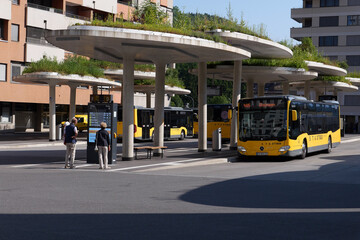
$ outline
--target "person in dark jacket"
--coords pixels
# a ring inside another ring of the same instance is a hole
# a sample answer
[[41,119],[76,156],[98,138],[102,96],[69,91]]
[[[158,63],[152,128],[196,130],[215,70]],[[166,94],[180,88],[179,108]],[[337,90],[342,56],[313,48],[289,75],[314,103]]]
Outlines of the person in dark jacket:
[[96,144],[98,148],[98,153],[99,159],[100,169],[110,169],[110,167],[108,167],[108,151],[112,150],[111,149],[110,144],[110,140],[109,133],[105,130],[107,126],[108,125],[104,122],[101,122],[100,127],[101,125],[101,130],[97,131],[96,136]]
[[64,140],[64,144],[66,147],[65,166],[65,168],[69,168],[72,169],[74,168],[74,164],[76,148],[76,138],[78,134],[77,127],[75,126],[77,123],[77,119],[72,117],[71,124],[65,127]]

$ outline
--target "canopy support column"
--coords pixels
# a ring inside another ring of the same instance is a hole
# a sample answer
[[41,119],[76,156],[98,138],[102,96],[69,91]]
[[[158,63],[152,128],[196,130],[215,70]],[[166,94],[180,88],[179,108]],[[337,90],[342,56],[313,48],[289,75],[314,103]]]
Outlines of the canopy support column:
[[77,85],[75,85],[71,84],[70,86],[69,84],[70,90],[70,98],[69,115],[69,120],[71,121],[72,118],[75,117],[76,111],[76,93]]
[[123,139],[122,148],[122,160],[125,161],[134,160],[134,59],[131,57],[124,57],[124,63],[123,61],[124,66],[123,73],[124,71],[123,82],[123,89],[122,93],[123,99],[122,105],[123,109],[123,132],[122,141]]
[[151,92],[146,92],[146,106],[147,108],[151,108]]
[[198,111],[199,115],[198,122],[199,127],[198,134],[198,152],[206,152],[207,150],[207,76],[206,78],[207,70],[207,66],[206,62],[202,62],[198,64]]
[[[165,68],[166,64],[161,62],[157,62],[156,65],[156,69],[155,92],[155,107],[154,124],[155,122],[154,128],[155,126],[154,133],[154,146],[160,146],[160,147],[164,146],[164,107],[165,85]],[[154,152],[154,156],[160,156],[161,154],[161,150],[159,149],[155,151]]]
[[259,83],[257,84],[258,88],[258,96],[261,97],[259,96],[264,96],[265,88],[265,83]]
[[253,91],[254,87],[254,81],[249,79],[248,81],[247,79],[247,96],[245,97],[249,98],[253,98],[254,96],[254,89]]
[[309,81],[305,81],[304,95],[306,99],[310,100],[310,86],[311,82]]
[[283,95],[289,95],[290,90],[290,86],[289,82],[283,82],[282,86],[283,84]]
[[54,82],[50,82],[52,83],[49,83],[49,141],[55,141],[56,139],[56,97],[56,85]]
[[232,110],[231,126],[230,147],[231,150],[236,150],[237,148],[238,130],[237,119],[236,110],[235,110],[241,97],[241,87],[242,67],[242,61],[235,61],[234,64],[234,70],[233,91],[232,107],[233,111]]

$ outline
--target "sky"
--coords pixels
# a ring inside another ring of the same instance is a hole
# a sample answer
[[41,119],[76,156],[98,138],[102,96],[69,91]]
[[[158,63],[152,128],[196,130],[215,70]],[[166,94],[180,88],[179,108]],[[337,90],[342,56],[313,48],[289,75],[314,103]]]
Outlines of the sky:
[[[264,24],[269,37],[275,41],[290,40],[290,27],[300,27],[300,24],[291,19],[291,8],[301,8],[303,0],[272,0],[274,1],[266,0],[174,0],[174,6],[178,6],[182,10],[186,12],[215,14],[226,18],[228,8],[230,4],[232,10],[233,16],[239,20],[243,17],[243,18],[249,26]],[[294,39],[292,43],[297,43]]]

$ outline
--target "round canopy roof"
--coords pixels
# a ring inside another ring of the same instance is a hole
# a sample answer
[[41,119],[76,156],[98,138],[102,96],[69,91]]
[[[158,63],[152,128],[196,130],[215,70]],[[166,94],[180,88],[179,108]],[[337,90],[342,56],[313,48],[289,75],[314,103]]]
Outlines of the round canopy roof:
[[38,73],[32,73],[13,77],[13,81],[31,84],[50,84],[52,83],[58,85],[76,85],[81,86],[79,85],[96,86],[106,86],[117,87],[121,86],[121,83],[116,82],[103,78],[98,78],[87,76],[81,76],[76,74],[66,75],[62,75],[56,72],[40,72]]
[[347,77],[344,79],[348,80],[353,84],[357,86],[360,86],[360,78],[353,78]]
[[[340,82],[324,81],[311,81],[311,83],[310,87],[316,89],[323,88],[327,90],[335,90],[347,92],[353,92],[358,90],[358,87],[353,85],[348,84],[344,82]],[[303,89],[304,87],[304,83],[298,82],[296,83],[291,83],[290,86],[291,87],[298,89]]]
[[310,71],[314,71],[318,73],[319,75],[330,76],[345,76],[347,75],[347,71],[345,69],[338,67],[318,62],[309,61],[305,61]]
[[197,62],[239,60],[250,58],[251,54],[247,51],[221,43],[198,38],[174,34],[158,32],[128,29],[91,26],[73,26],[66,30],[57,30],[48,32],[46,39],[52,44],[60,48],[82,55],[97,59],[114,62],[122,62],[125,57],[134,58],[135,62],[146,63],[174,63]]
[[[134,72],[134,79],[143,80],[153,80],[157,77],[156,76],[155,72],[154,72],[135,71]],[[111,77],[112,79],[122,81],[123,79],[123,69],[108,69],[104,71],[104,73],[105,75]]]
[[[255,82],[276,82],[287,81],[292,82],[310,80],[314,79],[318,76],[317,73],[305,71],[304,69],[291,68],[279,67],[251,66],[243,66],[242,77],[245,81],[252,80]],[[233,66],[223,65],[213,69],[207,69],[207,77],[211,79],[216,79],[220,80],[233,81],[234,76],[233,75],[234,70]],[[197,74],[197,69],[194,69],[190,72],[193,74]]]
[[[165,94],[169,94],[186,95],[191,93],[191,91],[187,89],[185,89],[178,87],[165,85]],[[153,85],[134,85],[134,92],[145,93],[155,93],[155,86]],[[121,91],[124,89],[121,87],[117,87],[112,89],[114,91]]]
[[246,34],[236,32],[224,31],[220,30],[216,30],[211,32],[212,33],[219,36],[225,40],[230,44],[235,47],[239,47],[246,50],[250,52],[253,58],[291,58],[293,55],[292,51],[287,47],[278,43],[268,40]]

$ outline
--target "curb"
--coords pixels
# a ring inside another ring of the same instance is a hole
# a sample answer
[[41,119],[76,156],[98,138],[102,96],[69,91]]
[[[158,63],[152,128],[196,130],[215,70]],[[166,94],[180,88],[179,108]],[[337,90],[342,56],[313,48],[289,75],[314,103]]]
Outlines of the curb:
[[[64,145],[62,141],[61,142],[49,143],[30,144],[10,145],[4,145],[0,146],[0,149],[11,149],[28,148],[46,147],[55,146],[62,146]],[[85,145],[88,143],[86,142],[80,141],[82,142],[78,142],[77,145]]]

